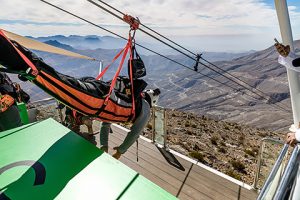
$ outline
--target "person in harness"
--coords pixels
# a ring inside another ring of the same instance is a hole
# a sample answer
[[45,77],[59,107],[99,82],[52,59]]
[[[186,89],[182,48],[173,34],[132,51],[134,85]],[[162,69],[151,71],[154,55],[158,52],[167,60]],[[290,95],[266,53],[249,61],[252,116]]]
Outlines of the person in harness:
[[22,124],[19,112],[16,103],[19,102],[23,101],[28,102],[30,97],[28,95],[23,97],[21,93],[25,93],[20,87],[18,84],[14,84],[11,80],[6,73],[0,72],[0,131],[3,131],[11,129],[17,127],[21,126]]
[[[62,74],[58,72],[30,51],[16,42],[8,39],[0,29],[0,64],[6,68],[0,68],[0,70],[11,73],[15,73],[21,75],[22,79],[26,79],[29,80],[62,103],[72,109],[84,115],[93,117],[101,121],[114,122],[128,122],[133,121],[136,117],[136,112],[141,104],[141,98],[140,94],[148,84],[143,80],[138,78],[134,79],[132,75],[133,70],[132,69],[133,57],[131,49],[132,49],[132,40],[130,37],[125,47],[117,56],[123,55],[119,66],[113,78],[110,82],[105,82],[101,80],[101,78],[108,68],[105,68],[101,74],[97,78],[87,77],[79,79]],[[122,68],[126,55],[130,50],[130,73],[129,78],[120,77],[119,74]]]
[[[143,122],[148,120],[150,113],[150,107],[147,102],[141,94],[148,84],[145,81],[139,78],[145,75],[146,71],[142,61],[138,55],[135,56],[134,45],[133,47],[131,35],[125,47],[114,59],[115,60],[123,53],[122,59],[115,75],[111,81],[107,82],[102,81],[101,78],[110,65],[106,67],[96,79],[91,77],[86,77],[79,79],[62,74],[58,72],[53,68],[44,62],[29,50],[14,41],[8,39],[0,29],[0,64],[6,67],[0,70],[12,73],[19,74],[23,80],[29,80],[62,103],[71,109],[82,114],[103,122],[111,123],[115,122],[119,123],[130,122],[139,127],[137,129],[142,130],[147,123]],[[119,75],[128,51],[130,51],[130,58],[128,64],[128,70],[129,78],[120,76]],[[117,152],[120,153],[126,152],[126,148]],[[114,156],[117,158],[121,156]],[[136,131],[139,133],[142,131]]]

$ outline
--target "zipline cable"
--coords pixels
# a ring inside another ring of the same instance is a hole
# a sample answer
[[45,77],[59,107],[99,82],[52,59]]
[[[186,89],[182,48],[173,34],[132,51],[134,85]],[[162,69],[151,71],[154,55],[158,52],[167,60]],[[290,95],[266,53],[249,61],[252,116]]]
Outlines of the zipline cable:
[[[41,0],[42,2],[47,4],[55,8],[73,16],[90,24],[101,29],[110,33],[125,40],[127,40],[128,39],[120,35],[98,25],[90,21],[85,19],[66,10],[48,2],[44,0]],[[136,45],[151,52],[160,56],[166,59],[184,67],[190,70],[194,71],[193,69],[185,65],[167,57],[144,46],[137,43],[136,44]],[[221,84],[233,89],[233,91],[238,91],[237,89],[218,80],[200,72],[196,72]],[[276,104],[267,104],[269,105],[277,108],[278,109],[288,112],[290,111]],[[246,93],[244,94],[256,100],[260,100]],[[245,89],[257,95],[257,94],[245,87],[243,88]],[[225,76],[225,78],[226,78],[232,81],[232,80]],[[267,100],[269,100],[267,98],[263,97],[261,97]],[[237,83],[235,84],[237,84],[243,87],[243,86]],[[218,73],[221,75],[223,74]],[[201,63],[202,65],[204,64],[202,63]]]
[[[146,34],[162,43],[171,48],[182,54],[195,61],[209,69],[226,78],[237,84],[245,89],[249,90],[264,99],[268,101],[269,101],[269,99],[275,100],[267,94],[260,90],[252,86],[246,82],[226,71],[212,63],[207,60],[203,58],[200,59],[202,59],[211,65],[225,73],[235,79],[235,80],[232,79],[228,77],[216,70],[203,63],[198,61],[193,57],[181,51],[162,40],[146,31],[140,28],[138,28],[140,31]],[[100,5],[91,0],[87,0],[87,1],[100,8],[121,20],[124,21],[124,19],[111,11]],[[120,13],[123,15],[125,15],[124,13],[110,5],[100,0],[97,1],[99,1],[107,6]],[[164,38],[182,48],[182,46],[176,43],[164,36],[158,33],[158,35],[159,35]],[[252,90],[256,90],[262,94],[257,93]],[[192,54],[197,56],[197,54],[193,53]],[[157,33],[156,31],[153,32]],[[187,50],[190,52],[192,51]],[[140,22],[139,23],[142,25]]]
[[[163,35],[151,28],[140,22],[140,25],[151,31],[155,33],[161,37],[174,44],[190,53],[194,55],[194,56],[198,56],[195,53],[186,48],[179,44],[175,42]],[[124,13],[112,6],[101,0],[97,0],[102,3],[108,7],[123,15],[124,17],[125,13]]]

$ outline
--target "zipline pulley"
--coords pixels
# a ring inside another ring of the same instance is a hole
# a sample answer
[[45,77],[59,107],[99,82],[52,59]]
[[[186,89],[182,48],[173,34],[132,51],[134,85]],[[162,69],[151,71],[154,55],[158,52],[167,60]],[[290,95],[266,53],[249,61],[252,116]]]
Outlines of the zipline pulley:
[[123,20],[130,25],[131,30],[137,30],[139,28],[140,22],[138,19],[136,19],[133,17],[129,15],[125,14],[123,17]]
[[201,54],[197,54],[196,57],[196,62],[194,66],[194,71],[198,72],[198,65],[200,60],[202,56],[202,52]]

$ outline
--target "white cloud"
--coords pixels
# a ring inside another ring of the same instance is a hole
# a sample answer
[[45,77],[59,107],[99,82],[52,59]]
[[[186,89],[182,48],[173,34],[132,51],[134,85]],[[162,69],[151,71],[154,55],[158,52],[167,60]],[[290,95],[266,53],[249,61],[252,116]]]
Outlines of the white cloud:
[[[232,50],[247,50],[248,46],[254,49],[266,48],[273,37],[278,37],[279,31],[277,19],[275,10],[261,0],[172,0],[105,0],[105,1],[123,12],[139,17],[144,24],[148,25],[163,34],[172,38],[178,38],[191,37],[200,39],[204,37],[211,36],[211,42],[219,35],[235,43],[240,43],[239,47],[234,46]],[[78,34],[82,35],[91,34],[108,34],[71,16],[49,6],[38,0],[1,0],[1,8],[0,19],[0,26],[23,35],[32,35],[37,36],[41,35],[64,34]],[[50,0],[48,1],[100,25],[116,25],[105,27],[111,30],[116,31],[126,37],[128,29],[126,25],[118,19],[108,14],[85,0]],[[300,17],[299,8],[293,6],[289,6],[292,24],[294,28],[294,34],[295,38],[299,38]],[[241,42],[234,41],[235,38],[248,38],[252,38],[259,37],[257,44],[245,41]],[[3,23],[6,20],[22,20],[36,22],[31,24]],[[50,25],[46,23],[71,23],[67,26],[61,25]],[[138,36],[143,35],[139,33]]]

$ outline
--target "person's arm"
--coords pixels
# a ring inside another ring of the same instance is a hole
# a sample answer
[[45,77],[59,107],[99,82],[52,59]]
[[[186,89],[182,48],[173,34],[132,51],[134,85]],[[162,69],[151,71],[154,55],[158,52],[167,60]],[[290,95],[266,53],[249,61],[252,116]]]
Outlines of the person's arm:
[[291,54],[288,57],[284,57],[280,55],[278,59],[278,61],[281,65],[285,66],[285,67],[295,71],[300,72],[300,67],[296,65],[293,64],[295,64],[295,60],[296,61],[300,58],[296,58],[296,55],[294,54],[289,53]]

